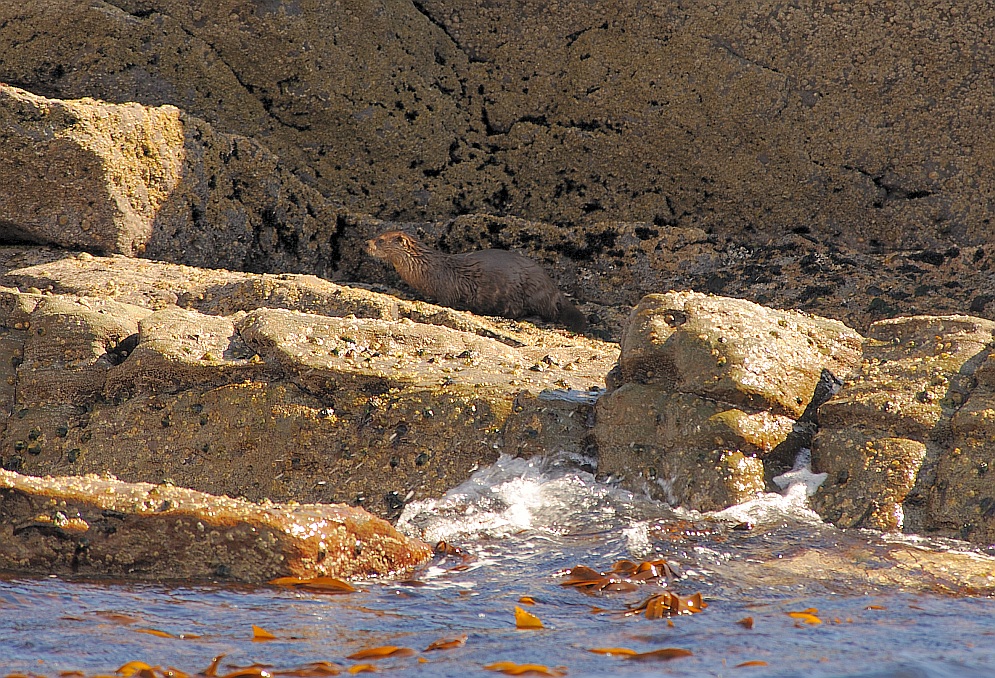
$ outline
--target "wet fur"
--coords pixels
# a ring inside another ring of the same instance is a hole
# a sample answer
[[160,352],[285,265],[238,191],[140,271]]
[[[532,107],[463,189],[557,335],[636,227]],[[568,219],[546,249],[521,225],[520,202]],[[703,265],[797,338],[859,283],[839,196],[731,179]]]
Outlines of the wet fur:
[[583,315],[561,292],[538,263],[517,253],[505,250],[490,249],[460,254],[448,254],[432,249],[410,234],[395,230],[386,232],[367,242],[368,253],[391,264],[406,283],[421,294],[443,305],[471,311],[478,314],[515,318],[534,316],[560,323],[577,332],[586,331],[587,323]]

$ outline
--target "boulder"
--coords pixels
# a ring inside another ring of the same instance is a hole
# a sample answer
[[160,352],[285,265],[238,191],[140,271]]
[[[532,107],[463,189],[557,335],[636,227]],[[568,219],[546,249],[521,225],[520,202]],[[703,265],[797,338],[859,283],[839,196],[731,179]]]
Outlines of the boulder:
[[360,509],[336,505],[255,503],[210,495],[166,484],[126,483],[109,476],[54,477],[36,478],[0,469],[0,570],[65,575],[150,579],[217,580],[262,584],[280,576],[307,578],[322,576],[343,578],[402,575],[425,561],[431,554],[430,546],[397,533],[389,524]]
[[838,322],[799,313],[767,309],[747,301],[689,293],[671,293],[646,296],[633,310],[624,332],[619,361],[608,384],[613,389],[598,402],[594,432],[598,447],[599,472],[618,476],[626,482],[670,503],[700,510],[714,510],[740,503],[765,490],[770,477],[792,465],[796,451],[809,440],[797,423],[813,405],[820,382],[828,375],[847,375],[860,361],[861,335]]
[[860,368],[849,377],[838,394],[819,408],[820,429],[813,443],[813,468],[829,477],[813,498],[813,507],[826,519],[840,526],[927,532],[963,537],[990,533],[995,525],[985,513],[993,493],[981,489],[989,446],[983,440],[983,422],[990,407],[990,388],[983,379],[990,367],[983,370],[995,338],[995,322],[967,316],[917,316],[878,322],[870,327]]
[[274,154],[251,138],[214,131],[210,124],[169,105],[153,107],[130,103],[115,104],[86,98],[78,100],[51,100],[0,82],[0,143],[8,150],[0,159],[0,181],[12,188],[0,197],[0,235],[7,241],[26,241],[102,253],[117,253],[196,265],[248,270],[308,271],[327,274],[336,258],[337,232],[346,213],[333,210],[322,196],[289,173]]

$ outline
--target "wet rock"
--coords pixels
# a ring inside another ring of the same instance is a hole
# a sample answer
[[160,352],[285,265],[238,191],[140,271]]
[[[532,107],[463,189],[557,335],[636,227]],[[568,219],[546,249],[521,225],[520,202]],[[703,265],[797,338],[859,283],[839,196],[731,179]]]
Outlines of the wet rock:
[[151,579],[220,580],[261,584],[279,576],[311,577],[325,575],[342,578],[398,575],[409,571],[432,555],[429,545],[402,535],[385,522],[360,509],[337,505],[253,503],[162,484],[126,483],[110,477],[95,476],[38,478],[0,470],[0,570],[57,574]]
[[[0,252],[6,266],[0,280],[46,290],[43,295],[6,290],[0,297],[7,312],[1,347],[7,346],[4,432],[0,442],[0,464],[34,475],[70,475],[110,472],[129,482],[170,482],[202,491],[258,499],[359,503],[377,515],[394,518],[407,501],[441,495],[504,451],[519,453],[517,438],[503,433],[517,397],[538,398],[543,391],[578,393],[603,385],[603,375],[618,355],[614,346],[513,321],[492,322],[469,314],[303,276],[272,276],[216,271],[116,257],[46,255],[35,250],[13,249]],[[20,385],[67,371],[63,362],[22,375],[25,343],[39,342],[39,349],[86,356],[90,388],[30,399]],[[559,406],[563,420],[584,423],[561,434],[562,439],[586,434],[590,401]],[[30,335],[36,317],[52,325],[61,317],[90,319],[62,323],[63,331]],[[130,303],[99,298],[103,292]]]
[[511,412],[505,422],[502,434],[505,448],[516,451],[519,456],[529,457],[538,455],[561,454],[593,469],[596,465],[596,446],[592,437],[595,405],[602,392],[598,390],[583,391],[558,389],[542,391],[537,396],[526,390],[516,395]]
[[787,437],[794,423],[790,418],[763,412],[750,413],[692,394],[678,393],[653,386],[629,383],[606,396],[598,403],[595,433],[598,444],[598,467],[600,472],[624,479],[629,485],[676,506],[685,506],[704,511],[718,510],[753,498],[765,489],[762,456],[770,452]]
[[813,507],[827,519],[841,526],[942,533],[950,537],[989,533],[992,523],[981,507],[990,493],[980,489],[978,469],[987,461],[986,444],[980,442],[978,422],[984,421],[990,396],[983,369],[991,350],[995,322],[967,316],[920,316],[877,322],[868,331],[861,367],[846,382],[840,392],[819,409],[820,430],[813,444],[813,467],[829,476],[813,499]]
[[765,466],[765,461],[790,465],[798,448],[806,444],[805,435],[794,435],[825,373],[847,373],[858,364],[861,336],[841,323],[794,312],[774,311],[740,300],[689,293],[670,293],[646,296],[632,312],[623,337],[621,355],[611,383],[614,389],[599,401],[595,428],[600,472],[618,476],[628,483],[668,502],[701,510],[716,510],[744,501],[767,488],[766,479],[776,474]]

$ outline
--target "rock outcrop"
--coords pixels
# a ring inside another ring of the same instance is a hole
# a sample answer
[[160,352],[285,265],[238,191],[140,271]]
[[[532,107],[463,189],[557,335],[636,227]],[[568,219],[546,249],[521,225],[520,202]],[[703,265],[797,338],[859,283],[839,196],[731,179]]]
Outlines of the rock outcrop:
[[[516,4],[373,0],[349,3],[145,0],[103,0],[68,10],[56,0],[23,0],[0,8],[0,240],[0,261],[0,465],[13,472],[76,477],[93,472],[258,501],[345,502],[391,519],[412,499],[440,495],[503,451],[529,455],[557,449],[598,464],[600,472],[674,503],[708,511],[763,492],[813,435],[814,466],[829,476],[813,505],[836,525],[925,532],[985,541],[995,540],[995,496],[988,481],[995,392],[995,282],[989,238],[995,170],[991,147],[995,86],[984,74],[995,14],[990,6],[782,5]],[[361,242],[388,228],[406,228],[447,253],[489,247],[520,249],[543,263],[590,321],[590,338],[481,318],[414,300],[393,272],[366,257]],[[9,490],[34,511],[22,478]],[[840,378],[844,389],[821,408]]]
[[693,293],[671,293],[647,296],[633,310],[623,338],[619,362],[610,385],[616,387],[598,402],[595,430],[600,472],[620,477],[627,483],[667,502],[701,510],[715,510],[750,499],[766,489],[774,469],[787,470],[805,439],[791,435],[808,407],[825,372],[842,377],[860,363],[861,336],[841,323],[794,312],[773,311],[748,302]]
[[67,575],[157,579],[211,580],[264,583],[278,577],[311,578],[321,576],[344,578],[400,575],[423,563],[431,554],[430,546],[402,535],[388,524],[363,510],[339,505],[261,504],[213,496],[169,485],[129,484],[107,477],[35,478],[0,469],[0,570]]
[[[25,287],[0,289],[5,364],[0,458],[7,469],[35,475],[74,475],[110,472],[128,482],[166,482],[207,492],[257,500],[351,503],[392,519],[412,499],[441,495],[506,449],[503,430],[524,431],[534,409],[515,405],[535,401],[543,390],[582,394],[598,389],[618,353],[613,345],[511,322],[490,323],[464,313],[302,276],[271,276],[209,271],[122,257],[99,257],[10,248],[0,251],[0,283]],[[578,437],[585,435],[589,402],[575,397],[581,424]]]
[[333,210],[317,191],[302,184],[261,143],[246,137],[216,132],[209,124],[172,106],[148,107],[134,103],[114,104],[88,99],[65,101],[44,98],[0,83],[0,143],[6,151],[0,156],[0,182],[9,187],[0,197],[0,237],[7,241],[24,241],[103,253],[118,253],[195,265],[247,270],[306,271],[329,275],[335,260],[337,240],[346,212]]
[[821,427],[813,446],[813,466],[829,477],[813,499],[813,506],[827,519],[840,526],[933,533],[982,541],[995,534],[995,519],[989,509],[995,501],[995,492],[985,480],[992,447],[985,423],[995,416],[988,378],[990,354],[995,343],[995,322],[966,316],[919,316],[878,322],[869,329],[861,368],[845,383],[841,391],[818,410]]
[[596,337],[618,339],[629,309],[646,294],[669,289],[691,289],[744,298],[775,307],[807,310],[864,329],[877,320],[897,315],[951,313],[995,314],[995,278],[989,275],[992,253],[981,246],[888,252],[879,247],[845,248],[836,239],[824,244],[805,234],[777,234],[763,243],[722,238],[698,228],[635,222],[600,222],[578,229],[509,217],[468,215],[445,221],[397,224],[350,212],[333,204],[284,168],[284,162],[255,139],[220,132],[207,123],[171,106],[152,107],[87,100],[66,101],[44,98],[0,84],[0,139],[7,151],[0,159],[0,182],[13,188],[0,197],[0,233],[8,240],[41,242],[99,253],[115,252],[177,263],[261,272],[311,273],[333,280],[401,285],[395,273],[366,256],[362,241],[392,227],[414,229],[443,251],[462,252],[484,247],[517,248],[540,261],[586,314]]
[[634,2],[584,4],[370,1],[338,5],[318,2],[189,2],[182,0],[110,0],[66,10],[58,0],[28,0],[0,7],[0,79],[48,96],[176,106],[223,131],[261,141],[304,181],[341,206],[389,220],[422,221],[480,212],[565,224],[616,220],[701,229],[760,245],[791,230],[858,249],[966,246],[986,243],[993,195],[993,85],[986,73],[995,9],[984,3],[955,7],[931,0],[913,5],[787,5],[771,2],[652,6]]

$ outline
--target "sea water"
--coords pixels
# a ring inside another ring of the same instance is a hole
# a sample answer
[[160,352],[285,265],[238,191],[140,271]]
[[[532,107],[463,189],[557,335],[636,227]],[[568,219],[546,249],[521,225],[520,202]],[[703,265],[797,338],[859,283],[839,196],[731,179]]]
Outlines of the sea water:
[[[766,562],[813,553],[823,557],[859,553],[860,567],[886,567],[893,539],[871,532],[838,530],[822,523],[806,506],[806,493],[817,480],[801,468],[782,480],[785,490],[710,516],[676,510],[595,479],[586,459],[553,458],[527,460],[504,457],[440,499],[415,502],[406,507],[398,527],[431,543],[443,541],[452,548],[404,582],[366,581],[355,594],[327,595],[268,587],[159,585],[17,577],[0,578],[0,675],[107,675],[134,661],[193,675],[214,665],[213,675],[319,675],[319,671],[372,672],[402,676],[498,676],[495,663],[536,664],[537,675],[610,676],[840,676],[918,677],[995,676],[995,604],[986,591],[959,592],[924,581],[891,588],[849,576],[762,576]],[[563,584],[563,572],[580,564],[605,572],[618,560],[667,561],[671,576],[629,592],[591,594]],[[651,594],[668,590],[687,597],[700,592],[708,606],[698,613],[658,619],[625,613]],[[970,548],[962,543],[916,540],[916,548],[935,551]],[[517,629],[515,607],[537,616],[544,628]],[[354,653],[387,646],[402,648],[383,658],[349,659]],[[670,659],[626,655],[672,648]],[[433,642],[455,640],[448,649],[425,651]],[[254,625],[276,638],[254,640]]]

